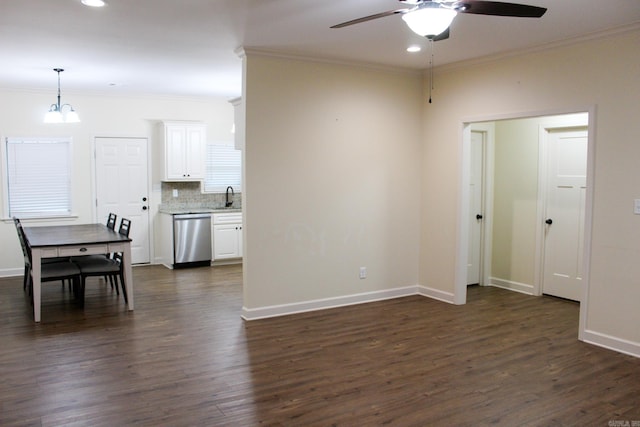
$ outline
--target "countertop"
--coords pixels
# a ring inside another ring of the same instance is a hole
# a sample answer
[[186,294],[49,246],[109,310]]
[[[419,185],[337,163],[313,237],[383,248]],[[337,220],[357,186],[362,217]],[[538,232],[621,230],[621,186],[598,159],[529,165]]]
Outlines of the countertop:
[[175,215],[181,214],[198,213],[210,213],[214,214],[219,213],[241,213],[243,209],[234,207],[226,208],[199,208],[179,207],[164,208],[162,207],[158,209],[160,213]]

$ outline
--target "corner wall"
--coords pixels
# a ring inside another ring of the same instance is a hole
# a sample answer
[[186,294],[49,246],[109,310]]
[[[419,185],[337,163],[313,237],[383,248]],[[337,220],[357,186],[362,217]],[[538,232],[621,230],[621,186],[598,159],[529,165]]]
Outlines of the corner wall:
[[437,96],[432,105],[424,104],[425,135],[422,162],[422,215],[420,273],[420,284],[448,292],[454,292],[458,210],[461,169],[461,128],[463,122],[480,121],[507,115],[522,116],[568,111],[588,110],[595,105],[595,184],[593,192],[593,220],[589,287],[581,309],[582,336],[585,340],[640,356],[640,312],[636,309],[640,297],[640,215],[633,215],[633,200],[639,198],[640,169],[636,165],[640,150],[636,135],[640,133],[640,124],[638,120],[640,92],[640,29],[636,29],[576,44],[483,63],[437,70],[436,77]]
[[[418,281],[419,206],[421,75],[404,72],[375,70],[353,66],[274,57],[247,52],[245,89],[246,127],[244,205],[245,209],[244,314],[246,318],[256,318],[383,298],[408,292],[415,293]],[[367,267],[367,279],[359,279],[359,267]]]

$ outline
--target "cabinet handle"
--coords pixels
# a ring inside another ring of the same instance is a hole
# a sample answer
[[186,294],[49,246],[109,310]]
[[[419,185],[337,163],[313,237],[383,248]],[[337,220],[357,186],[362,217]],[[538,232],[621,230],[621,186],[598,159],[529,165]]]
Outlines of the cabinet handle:
[[81,252],[86,252],[88,249],[85,247],[83,247],[78,250]]

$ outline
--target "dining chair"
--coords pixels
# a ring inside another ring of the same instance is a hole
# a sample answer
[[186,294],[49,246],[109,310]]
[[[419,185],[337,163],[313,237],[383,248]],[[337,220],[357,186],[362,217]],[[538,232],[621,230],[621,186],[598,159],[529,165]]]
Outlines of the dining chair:
[[[14,216],[13,220],[17,230],[19,239],[25,260],[24,274],[23,285],[23,290],[27,289],[29,278],[31,265],[27,258],[27,254],[26,252],[28,249],[25,242],[24,233],[20,219]],[[69,262],[69,257],[56,257],[52,258],[41,258],[41,265],[47,264],[51,264],[61,262]],[[61,280],[64,287],[65,280]],[[69,280],[69,284],[71,285],[71,280]]]
[[[66,260],[60,260],[53,262],[43,262],[41,265],[41,282],[62,281],[69,280],[73,282],[73,287],[74,293],[77,297],[80,290],[80,269],[66,257]],[[33,280],[32,277],[32,254],[23,228],[20,222],[15,220],[18,235],[24,258],[25,268],[24,288],[29,288],[29,295],[32,295]]]
[[[86,278],[94,276],[107,276],[114,285],[117,292],[119,295],[118,286],[118,281],[122,290],[125,302],[128,303],[128,298],[124,279],[123,262],[123,254],[120,252],[115,252],[112,258],[101,257],[97,258],[93,258],[76,263],[80,269],[80,282],[81,298],[84,299],[86,284]],[[131,223],[130,219],[122,218],[118,232],[125,237],[129,237]],[[87,257],[79,257],[82,258],[89,258]]]
[[[113,258],[113,254],[108,253],[106,254],[100,254],[80,256],[72,257],[71,261],[78,265],[81,264],[100,262],[104,258]],[[109,213],[105,226],[111,230],[115,230],[115,226],[117,221],[117,215],[114,213]],[[113,279],[110,280],[110,278],[108,275],[104,275],[105,282],[110,281],[111,285],[112,290],[114,287]]]

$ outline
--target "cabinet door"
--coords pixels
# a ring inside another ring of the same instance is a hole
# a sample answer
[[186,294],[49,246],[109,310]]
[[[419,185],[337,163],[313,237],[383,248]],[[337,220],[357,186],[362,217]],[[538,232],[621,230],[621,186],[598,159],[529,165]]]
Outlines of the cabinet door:
[[241,227],[237,224],[227,224],[223,225],[214,225],[214,259],[234,258],[239,257],[238,246],[238,228]]
[[181,126],[167,126],[165,132],[165,139],[166,179],[185,179],[186,175],[185,156],[187,145],[185,128]]
[[206,142],[205,127],[199,125],[197,126],[188,126],[186,129],[186,135],[187,145],[185,153],[186,161],[186,170],[188,178],[193,179],[205,179],[205,170]]
[[238,257],[243,257],[243,233],[242,224],[238,224],[237,239],[238,253]]

